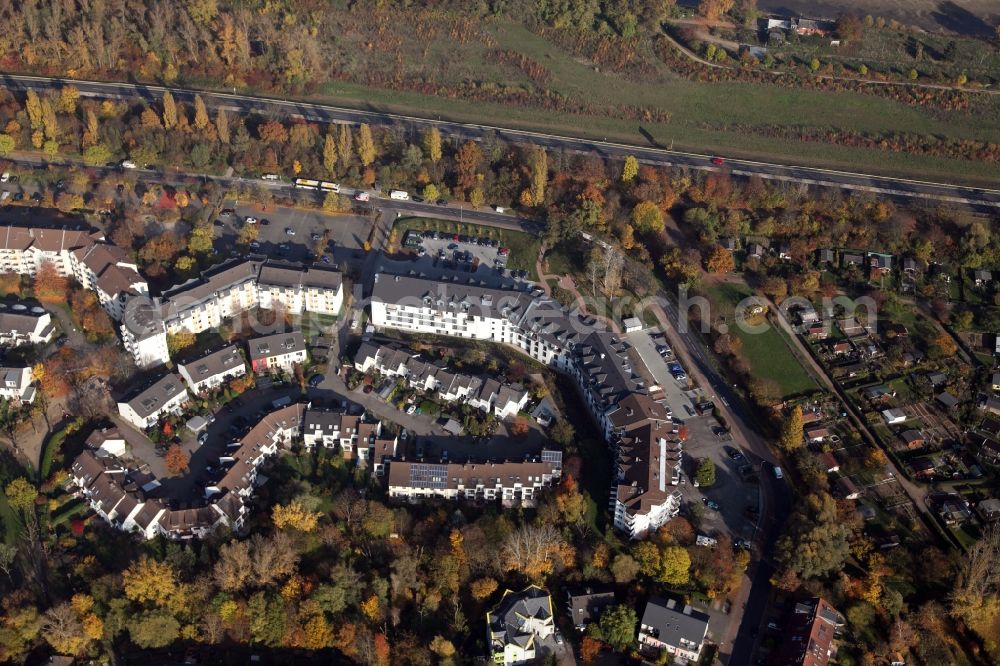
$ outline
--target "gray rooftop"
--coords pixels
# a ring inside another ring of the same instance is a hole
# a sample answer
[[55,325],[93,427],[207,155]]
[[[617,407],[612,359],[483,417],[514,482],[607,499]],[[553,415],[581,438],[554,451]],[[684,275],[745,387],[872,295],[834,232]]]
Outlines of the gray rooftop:
[[646,606],[640,623],[655,635],[659,641],[668,645],[677,646],[681,645],[682,640],[694,645],[701,645],[707,632],[709,620],[709,616],[688,606],[682,604],[673,599],[667,600],[656,597],[650,599]]

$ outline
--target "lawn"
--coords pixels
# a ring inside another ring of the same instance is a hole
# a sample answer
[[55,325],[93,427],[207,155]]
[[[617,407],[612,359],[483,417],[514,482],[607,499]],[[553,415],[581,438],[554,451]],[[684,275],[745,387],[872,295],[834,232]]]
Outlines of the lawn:
[[732,326],[734,319],[734,307],[743,299],[753,294],[751,290],[743,284],[715,283],[709,289],[708,294],[713,306],[713,322],[723,317],[743,343],[743,354],[754,376],[774,383],[783,398],[809,392],[817,388],[817,384],[799,361],[782,332],[775,326],[769,325],[764,332],[754,333],[742,330],[739,326]]
[[[775,138],[756,133],[753,129],[815,127],[871,134],[902,132],[960,140],[1000,141],[1000,128],[991,120],[1000,115],[1000,99],[986,97],[977,104],[977,113],[941,113],[869,95],[846,92],[825,92],[747,83],[701,83],[674,76],[661,65],[653,80],[638,82],[603,72],[520,25],[497,21],[487,28],[499,47],[522,53],[543,66],[551,75],[544,88],[551,93],[591,105],[593,111],[585,116],[561,111],[431,96],[414,92],[385,90],[343,81],[325,83],[315,101],[464,122],[471,122],[648,145],[651,141],[676,148],[850,169],[860,166],[890,174],[954,179],[960,177],[981,183],[995,182],[1000,173],[996,164],[862,149],[838,144]],[[522,72],[491,62],[491,50],[469,41],[446,52],[431,50],[408,66],[419,68],[423,76],[451,85],[468,85],[470,81],[485,81],[516,90],[536,87]],[[656,109],[671,114],[668,123],[638,122],[610,118],[613,108],[625,105]]]
[[477,223],[464,223],[433,218],[405,217],[397,220],[393,229],[401,246],[406,231],[411,229],[420,230],[435,230],[497,239],[504,246],[508,247],[510,251],[507,267],[512,270],[522,269],[528,271],[528,278],[533,281],[538,281],[536,263],[541,244],[541,238],[526,232],[505,229]]

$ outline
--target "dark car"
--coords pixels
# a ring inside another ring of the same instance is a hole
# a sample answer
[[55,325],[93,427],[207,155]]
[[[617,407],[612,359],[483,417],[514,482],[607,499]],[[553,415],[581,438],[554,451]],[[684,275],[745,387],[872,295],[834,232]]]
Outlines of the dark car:
[[116,188],[116,191],[120,194],[124,192],[125,190],[125,185],[123,184],[118,184]]
[[270,224],[270,222],[267,218],[260,220],[260,224],[264,226],[266,226]]
[[13,194],[12,199],[15,201],[22,201],[25,197],[23,192],[17,192]]
[[221,212],[222,215],[233,215],[236,211],[232,208],[223,208]]
[[436,202],[437,205],[442,206],[446,206],[448,202],[444,199],[438,199]]
[[420,203],[424,202],[424,198],[417,196],[411,196],[410,199],[414,202]]
[[325,379],[324,375],[320,374],[316,374],[311,377],[308,382],[311,387],[318,387]]
[[42,199],[42,195],[40,192],[36,192],[32,194],[31,198],[33,201],[40,202]]

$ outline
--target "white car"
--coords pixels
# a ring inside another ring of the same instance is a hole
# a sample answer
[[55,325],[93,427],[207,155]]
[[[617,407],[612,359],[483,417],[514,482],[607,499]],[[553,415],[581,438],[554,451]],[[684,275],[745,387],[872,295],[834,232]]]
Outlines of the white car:
[[137,167],[136,163],[130,160],[123,160],[120,164],[121,168],[126,169],[136,169]]
[[407,407],[406,412],[406,414],[411,415],[415,413],[416,409],[416,405],[411,404],[411,405]]
[[9,172],[4,172],[0,177],[0,183],[5,183],[9,182],[10,178],[10,176]]
[[369,201],[370,197],[369,192],[356,192],[354,199],[360,202],[365,202]]
[[261,177],[262,180],[271,181],[275,181],[279,180],[279,176],[276,174],[272,174],[268,173],[270,174],[263,174]]
[[247,224],[255,224],[259,221],[256,218],[252,217],[246,217],[244,221],[246,225]]
[[783,479],[783,473],[780,467],[778,466],[774,466],[773,471],[775,478],[780,480]]
[[295,234],[295,230],[291,228],[286,228],[285,231],[286,235],[290,236],[294,236]]
[[6,201],[11,195],[9,191],[3,191],[0,195],[0,201]]

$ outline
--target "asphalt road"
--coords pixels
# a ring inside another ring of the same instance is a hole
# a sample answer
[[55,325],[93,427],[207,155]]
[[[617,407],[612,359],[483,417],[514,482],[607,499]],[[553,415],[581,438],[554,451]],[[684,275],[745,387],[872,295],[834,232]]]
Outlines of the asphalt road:
[[[516,143],[528,142],[550,148],[597,153],[618,159],[632,154],[642,162],[662,166],[678,166],[700,169],[726,169],[738,176],[759,176],[766,179],[869,192],[893,198],[918,198],[965,205],[991,212],[1000,206],[1000,190],[964,186],[800,166],[731,159],[721,166],[712,163],[713,156],[644,146],[638,146],[474,124],[458,123],[378,112],[235,94],[197,91],[209,107],[221,107],[242,113],[284,114],[324,123],[366,123],[393,126],[412,131],[435,126],[450,135],[477,139],[492,131],[505,141]],[[77,87],[82,95],[106,98],[141,98],[151,101],[160,99],[167,88],[143,84],[111,83],[2,74],[0,84],[11,89],[56,89],[69,83]],[[176,88],[168,88],[177,100],[192,101],[196,91]]]

